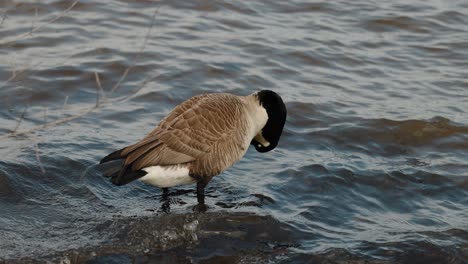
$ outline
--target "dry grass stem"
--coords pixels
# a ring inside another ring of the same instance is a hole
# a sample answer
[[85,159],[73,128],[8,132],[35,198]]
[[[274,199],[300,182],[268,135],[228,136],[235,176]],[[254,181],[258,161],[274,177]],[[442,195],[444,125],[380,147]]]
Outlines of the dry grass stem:
[[17,74],[17,65],[14,61],[9,63],[11,64],[9,65],[11,69],[10,74],[10,76],[0,87],[1,88],[7,83],[15,78],[16,78]]
[[33,30],[35,28],[35,24],[37,20],[38,16],[38,9],[39,8],[35,7],[35,15],[31,25],[31,27],[30,33],[32,36]]
[[139,91],[143,89],[152,78],[147,77],[144,82],[143,82],[141,86],[140,86],[135,90],[131,93],[129,93],[129,94],[114,98],[108,100],[109,103],[122,102],[124,102],[130,99],[136,95]]
[[[33,73],[38,71],[37,69],[35,70],[30,70],[34,68],[35,68],[43,63],[43,61],[39,61],[38,63],[32,64],[29,65],[20,70],[16,69],[18,68],[14,63],[10,63],[12,68],[10,77],[0,85],[0,89],[2,88],[10,82],[22,76],[27,73]],[[56,67],[63,65],[74,55],[70,55],[70,56],[65,57],[63,63],[58,64]]]
[[69,97],[70,96],[65,96],[64,105],[63,103],[63,108],[64,110],[67,106],[68,101]]
[[44,122],[47,123],[48,109],[48,107],[44,107]]
[[13,133],[17,133],[16,132],[20,126],[25,116],[27,109],[27,107],[25,107],[21,115],[20,116],[19,120],[18,120],[17,124],[13,130],[12,134]]
[[96,102],[95,107],[98,108],[99,108],[100,104],[100,94],[98,88],[96,90]]
[[3,134],[5,135],[0,136],[0,139],[7,138],[13,136],[23,135],[28,134],[35,131],[44,129],[49,127],[53,127],[58,125],[64,123],[77,119],[97,109],[97,107],[93,106],[93,107],[85,109],[82,112],[72,116],[66,117],[52,121],[39,125],[33,126],[27,129],[12,131],[14,132]]
[[34,146],[36,159],[39,167],[40,168],[42,173],[45,174],[46,172],[46,171],[43,166],[40,158],[39,152],[39,150],[40,152],[39,147],[37,142]]
[[11,72],[11,73],[10,77],[6,80],[2,86],[3,88],[3,85],[7,83],[15,78],[16,78],[17,75],[16,70],[14,67]]
[[[0,88],[2,88],[7,84],[12,81],[22,76],[27,72],[34,67],[38,66],[43,63],[41,62],[39,62],[33,65],[27,66],[21,70],[18,70],[14,68],[13,69],[11,72],[11,76],[5,81],[0,85]],[[14,65],[13,67],[15,67]]]
[[98,72],[95,72],[95,77],[97,85],[99,89],[100,94],[101,92],[101,97],[104,99],[102,100],[106,100],[106,96],[103,88],[101,84],[100,78]]

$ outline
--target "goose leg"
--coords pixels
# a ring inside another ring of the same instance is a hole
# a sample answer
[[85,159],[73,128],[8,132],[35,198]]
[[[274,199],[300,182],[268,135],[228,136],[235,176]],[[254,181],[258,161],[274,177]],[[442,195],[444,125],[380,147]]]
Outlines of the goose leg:
[[206,183],[202,181],[198,181],[197,184],[197,198],[198,202],[200,205],[204,205],[205,203],[205,197],[204,190],[206,185],[207,185]]
[[162,188],[163,193],[162,194],[161,200],[162,204],[161,203],[161,208],[160,210],[165,213],[169,213],[170,211],[170,205],[169,192],[168,188]]

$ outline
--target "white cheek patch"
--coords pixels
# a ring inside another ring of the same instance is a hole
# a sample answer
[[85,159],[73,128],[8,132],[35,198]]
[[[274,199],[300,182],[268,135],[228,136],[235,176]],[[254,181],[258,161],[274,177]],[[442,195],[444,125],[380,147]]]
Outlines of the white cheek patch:
[[271,143],[267,141],[263,136],[261,130],[255,137],[254,139],[261,144],[258,145],[258,147],[264,146],[262,147],[268,147],[270,144]]

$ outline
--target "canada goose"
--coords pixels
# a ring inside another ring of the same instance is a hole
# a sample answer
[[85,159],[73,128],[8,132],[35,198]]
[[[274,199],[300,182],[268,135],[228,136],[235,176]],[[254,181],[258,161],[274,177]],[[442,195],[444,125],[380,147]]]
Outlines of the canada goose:
[[113,160],[123,160],[122,164],[118,169],[106,175],[111,178],[111,182],[116,185],[124,185],[139,178],[143,182],[168,190],[166,188],[184,184],[197,183],[197,199],[200,204],[204,204],[204,189],[212,177],[219,174],[241,159],[248,149],[249,144],[253,145],[258,152],[268,152],[276,147],[282,133],[286,118],[286,108],[284,102],[278,94],[269,90],[263,90],[247,96],[237,96],[225,93],[204,94],[193,97],[174,108],[148,135],[138,142],[108,155],[99,162],[103,163]]

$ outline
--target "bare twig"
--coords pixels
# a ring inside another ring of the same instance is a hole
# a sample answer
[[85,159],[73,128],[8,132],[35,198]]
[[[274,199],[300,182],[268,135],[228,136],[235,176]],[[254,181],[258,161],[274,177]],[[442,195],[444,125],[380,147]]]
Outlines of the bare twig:
[[45,170],[42,164],[39,153],[39,147],[37,142],[34,146],[36,159],[39,167],[40,168],[42,173],[45,174],[46,171]]
[[69,122],[82,117],[98,109],[103,107],[103,105],[109,105],[113,103],[126,101],[130,99],[137,94],[140,90],[144,88],[152,78],[146,78],[142,85],[137,89],[130,94],[122,96],[115,98],[109,99],[98,106],[95,105],[91,107],[82,109],[82,112],[75,115],[47,122],[43,124],[34,126],[27,129],[19,130],[4,134],[0,136],[0,139],[8,138],[9,137],[28,134],[32,132],[44,129],[50,127],[54,127],[61,124]]
[[[95,105],[91,107],[84,108],[77,114],[71,116],[60,118],[56,120],[51,121],[22,130],[18,130],[19,124],[14,131],[0,136],[0,139],[6,138],[19,135],[23,135],[28,134],[35,131],[44,129],[50,127],[54,127],[61,124],[66,123],[84,116],[102,107],[103,105],[110,104],[117,102],[122,102],[128,100],[134,96],[142,89],[146,86],[146,85],[152,78],[147,77],[140,87],[131,93],[126,95],[109,99],[105,98],[105,96],[98,73],[96,71],[95,76],[97,85],[99,90],[97,94],[97,101]],[[152,27],[153,27],[156,15],[158,12],[159,8],[155,10],[153,15],[151,24],[146,35],[144,42],[142,46],[136,55],[133,61],[131,66],[126,70],[120,79],[111,91],[115,91],[120,85],[123,81],[129,72],[131,68],[135,66],[137,62],[139,55],[143,52],[145,48],[151,32]],[[101,92],[103,96],[106,100],[102,101],[99,98],[99,92]],[[65,12],[70,10],[79,0],[76,0]],[[67,107],[68,96],[66,96],[63,108]],[[14,77],[10,77],[9,81],[10,79],[14,79]],[[16,71],[14,76],[17,76]]]
[[67,106],[68,101],[69,97],[70,96],[65,96],[65,98],[64,103],[62,108],[65,109]]
[[14,67],[11,73],[11,76],[5,81],[0,85],[0,88],[3,88],[6,84],[20,76],[21,76],[29,70],[43,63],[41,62],[39,62],[33,65],[28,66],[21,70],[16,70]]
[[5,82],[6,83],[14,79],[14,77],[15,79],[17,75],[16,71],[16,67],[15,65],[11,66],[13,67],[11,71],[11,75],[10,76]]
[[131,65],[126,69],[119,80],[114,86],[111,90],[111,93],[115,92],[120,86],[128,74],[129,72],[136,64],[140,55],[144,50],[146,48],[147,42],[151,33],[152,28],[153,28],[157,13],[159,12],[159,6],[154,12],[152,18],[151,23],[144,40],[143,45],[142,45],[137,53],[134,58]]
[[31,25],[31,29],[30,34],[32,35],[34,28],[36,20],[37,22],[38,14],[38,9],[39,8],[35,7],[35,15]]
[[53,18],[49,20],[44,23],[33,28],[29,32],[18,35],[11,39],[3,42],[0,42],[0,45],[4,45],[13,43],[14,42],[22,39],[31,35],[35,32],[52,23],[65,16],[69,11],[73,9],[80,0],[75,0],[69,7]]
[[133,92],[126,95],[121,96],[116,98],[108,99],[109,103],[120,102],[124,102],[130,99],[136,95],[139,91],[143,89],[152,78],[147,77],[140,87],[133,91]]
[[106,98],[104,90],[102,87],[100,79],[98,72],[95,72],[95,77],[97,85],[99,89],[100,94],[101,92],[101,96],[105,101],[106,99]]
[[96,102],[95,107],[98,108],[99,108],[100,104],[100,96],[98,88],[97,87],[96,96]]
[[[33,73],[38,71],[38,69],[32,70],[30,69],[36,68],[43,63],[43,61],[39,61],[34,64],[29,64],[31,65],[27,66],[20,70],[17,69],[18,67],[12,63],[11,67],[13,68],[11,72],[11,75],[7,80],[0,84],[0,89],[2,88],[11,81],[14,80],[28,72],[29,73]],[[68,59],[72,57],[74,55],[70,55],[65,57],[63,62],[61,64],[57,64],[57,66],[62,65],[64,65]]]
[[94,106],[93,107],[85,109],[80,113],[72,116],[66,117],[52,121],[39,125],[34,126],[30,128],[22,130],[17,130],[10,133],[7,133],[1,136],[0,135],[0,139],[7,138],[13,136],[23,135],[26,134],[39,130],[50,127],[53,127],[58,125],[64,123],[77,119],[97,109],[97,108],[98,107]]
[[47,123],[48,109],[48,107],[45,107],[44,110],[44,122]]

